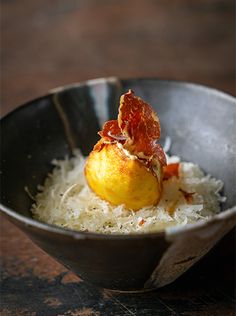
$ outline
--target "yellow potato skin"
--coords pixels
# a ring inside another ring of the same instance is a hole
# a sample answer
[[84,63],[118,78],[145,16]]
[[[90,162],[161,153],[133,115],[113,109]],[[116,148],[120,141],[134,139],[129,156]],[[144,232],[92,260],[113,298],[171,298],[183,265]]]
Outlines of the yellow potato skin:
[[85,168],[85,176],[90,187],[98,196],[114,205],[124,204],[127,209],[138,210],[145,206],[155,205],[159,201],[162,189],[162,169],[160,166],[158,177],[154,176],[151,171],[146,168],[138,159],[132,160],[115,144],[104,144],[101,150],[93,150],[88,157]]

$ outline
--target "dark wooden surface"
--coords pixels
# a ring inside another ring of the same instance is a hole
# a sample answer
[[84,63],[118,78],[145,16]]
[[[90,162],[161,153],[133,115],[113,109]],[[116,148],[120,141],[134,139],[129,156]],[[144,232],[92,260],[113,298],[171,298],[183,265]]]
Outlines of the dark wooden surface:
[[[183,0],[171,1],[91,0],[25,1],[6,0],[1,2],[1,36],[2,40],[1,77],[1,114],[4,115],[22,103],[45,93],[50,89],[61,85],[97,77],[109,76],[128,77],[156,77],[177,79],[196,82],[214,87],[235,95],[235,14],[234,1],[222,0]],[[235,231],[228,235],[199,263],[176,282],[154,292],[142,294],[117,294],[96,288],[83,282],[39,249],[22,233],[5,219],[1,217],[1,315],[221,315],[235,315]]]

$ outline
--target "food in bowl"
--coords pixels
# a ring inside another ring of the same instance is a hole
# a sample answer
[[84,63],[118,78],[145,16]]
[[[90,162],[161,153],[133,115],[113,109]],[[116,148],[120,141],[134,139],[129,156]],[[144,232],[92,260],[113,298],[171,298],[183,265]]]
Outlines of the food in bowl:
[[145,103],[142,99],[135,96],[130,89],[129,92],[121,96],[118,119],[109,121],[104,124],[103,129],[99,134],[102,137],[94,147],[87,160],[85,168],[85,176],[90,187],[98,196],[114,205],[124,204],[127,209],[138,210],[146,206],[157,204],[161,196],[162,188],[163,168],[166,164],[166,158],[161,145],[157,143],[160,136],[160,124],[158,116],[156,115],[149,104]]
[[197,165],[187,162],[181,162],[179,158],[175,156],[169,157],[158,142],[160,135],[160,123],[158,117],[147,103],[135,96],[133,92],[130,90],[121,97],[118,119],[106,122],[100,134],[101,138],[87,159],[76,150],[74,157],[59,161],[54,159],[53,163],[55,167],[52,172],[47,178],[43,186],[39,186],[39,190],[32,208],[33,216],[38,220],[74,230],[104,233],[123,233],[154,232],[161,231],[168,227],[176,225],[185,225],[202,219],[206,220],[216,213],[220,211],[220,203],[225,200],[219,193],[223,186],[223,182],[204,174]]

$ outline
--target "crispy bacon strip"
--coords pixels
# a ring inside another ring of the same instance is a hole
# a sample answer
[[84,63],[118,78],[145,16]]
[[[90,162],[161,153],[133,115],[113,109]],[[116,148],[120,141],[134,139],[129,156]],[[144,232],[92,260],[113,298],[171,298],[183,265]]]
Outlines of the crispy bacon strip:
[[99,134],[106,141],[112,141],[117,140],[123,144],[125,149],[129,150],[131,153],[136,155],[140,158],[142,158],[158,160],[162,166],[166,166],[166,158],[161,145],[156,143],[160,137],[160,124],[159,119],[152,109],[149,104],[145,103],[142,99],[135,96],[131,89],[127,93],[121,96],[118,120],[109,121],[104,124],[103,129]]
[[195,192],[187,192],[180,188],[179,190],[183,195],[185,199],[188,204],[192,203],[193,199],[193,194],[194,196]]
[[[129,90],[129,92],[121,96],[120,103],[119,113],[118,118],[118,123],[123,133],[136,143],[136,147],[140,149],[140,151],[145,148],[148,152],[149,149],[151,152],[151,148],[150,144],[146,144],[144,138],[156,140],[160,139],[160,124],[159,120],[157,116],[153,111],[151,107],[140,98],[135,96],[132,90]],[[140,135],[142,135],[142,139],[140,139]]]
[[[121,96],[119,112],[118,119],[118,124],[121,129],[123,133],[128,139],[126,143],[125,142],[125,147],[131,151],[138,154],[142,152],[146,156],[151,156],[155,154],[156,142],[160,137],[160,124],[159,120],[157,116],[153,111],[151,107],[140,98],[136,97],[131,89],[129,92]],[[160,149],[159,144],[158,151]]]
[[122,132],[118,124],[118,121],[116,120],[112,120],[105,122],[105,124],[103,126],[103,130],[98,133],[105,141],[114,141],[118,135],[122,135]]
[[140,226],[142,226],[145,222],[144,218],[143,220],[142,218],[141,221],[137,224]]
[[174,176],[178,178],[179,176],[179,163],[171,163],[173,164],[169,164],[165,166],[164,165],[163,174],[163,180],[167,180],[172,177]]

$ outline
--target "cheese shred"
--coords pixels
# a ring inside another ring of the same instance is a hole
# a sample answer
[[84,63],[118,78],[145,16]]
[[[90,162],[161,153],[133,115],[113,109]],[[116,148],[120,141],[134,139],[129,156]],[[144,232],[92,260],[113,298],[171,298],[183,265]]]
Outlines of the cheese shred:
[[[213,178],[209,175],[205,175],[197,165],[189,162],[181,162],[177,156],[167,157],[169,163],[180,162],[179,177],[173,177],[163,182],[163,193],[158,205],[145,207],[138,211],[134,211],[125,209],[124,205],[114,206],[96,196],[87,185],[84,173],[85,158],[77,150],[72,158],[67,157],[63,160],[53,160],[53,168],[52,173],[48,175],[43,186],[38,186],[38,191],[31,209],[34,218],[40,221],[69,229],[80,231],[86,231],[111,234],[116,233],[127,234],[134,233],[163,231],[165,228],[176,225],[184,225],[201,220],[206,220],[220,211],[220,202],[224,202],[226,199],[219,194],[223,186],[223,182]],[[191,195],[191,200],[185,197]]]

